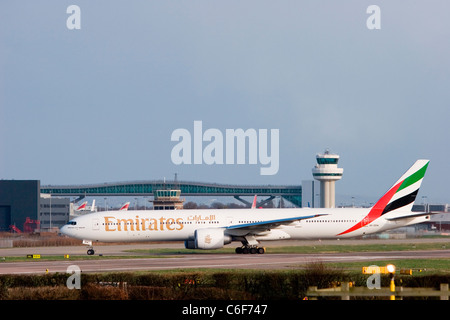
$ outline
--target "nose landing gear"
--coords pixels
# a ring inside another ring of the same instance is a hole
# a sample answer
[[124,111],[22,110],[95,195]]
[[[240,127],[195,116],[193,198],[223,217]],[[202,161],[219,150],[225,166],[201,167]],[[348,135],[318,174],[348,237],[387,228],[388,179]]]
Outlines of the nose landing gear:
[[92,245],[92,241],[90,240],[83,240],[83,244],[89,245],[88,246],[87,255],[94,255],[95,252]]

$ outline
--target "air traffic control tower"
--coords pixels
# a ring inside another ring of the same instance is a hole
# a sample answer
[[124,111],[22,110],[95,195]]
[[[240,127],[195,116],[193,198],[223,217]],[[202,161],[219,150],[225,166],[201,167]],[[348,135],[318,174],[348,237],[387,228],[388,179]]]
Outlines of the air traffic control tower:
[[323,208],[335,208],[335,181],[340,180],[343,174],[343,168],[338,168],[337,166],[339,159],[339,155],[331,154],[327,148],[324,154],[317,154],[316,157],[317,162],[316,166],[312,170],[313,176],[316,180],[320,181],[320,206]]

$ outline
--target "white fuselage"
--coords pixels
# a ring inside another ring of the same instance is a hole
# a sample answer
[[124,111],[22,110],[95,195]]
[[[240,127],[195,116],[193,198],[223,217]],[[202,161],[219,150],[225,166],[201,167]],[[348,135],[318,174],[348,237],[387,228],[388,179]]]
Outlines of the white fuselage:
[[[179,210],[157,211],[152,210],[96,212],[77,217],[61,228],[61,233],[79,239],[106,242],[147,241],[181,241],[192,240],[196,230],[206,228],[224,228],[230,236],[239,237],[243,227],[259,222],[313,215],[317,214],[321,216],[301,220],[297,220],[270,228],[255,228],[255,240],[308,239],[349,238],[380,232],[426,221],[425,217],[405,219],[398,221],[388,221],[389,214],[384,215],[365,225],[361,223],[371,209],[367,208],[329,209],[293,208],[291,209],[233,209],[199,210]],[[359,223],[363,225],[350,232],[341,234]]]

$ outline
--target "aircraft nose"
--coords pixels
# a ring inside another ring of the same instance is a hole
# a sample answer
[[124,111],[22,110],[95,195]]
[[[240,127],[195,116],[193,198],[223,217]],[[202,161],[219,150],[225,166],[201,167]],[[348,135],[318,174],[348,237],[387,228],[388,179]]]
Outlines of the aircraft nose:
[[60,233],[65,234],[63,235],[67,235],[67,226],[65,225],[60,228]]
[[68,236],[72,236],[72,231],[73,230],[69,229],[70,228],[66,225],[62,226],[60,229],[60,233],[65,235]]

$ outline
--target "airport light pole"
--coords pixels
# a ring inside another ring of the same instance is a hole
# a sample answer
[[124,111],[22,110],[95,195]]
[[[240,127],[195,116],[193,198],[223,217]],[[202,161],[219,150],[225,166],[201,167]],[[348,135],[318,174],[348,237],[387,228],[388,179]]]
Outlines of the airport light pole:
[[[394,277],[395,271],[396,269],[394,265],[390,264],[386,266],[386,269],[390,276],[390,291],[391,293],[395,293],[395,286]],[[395,296],[394,294],[390,296],[390,300],[395,300]]]
[[49,229],[51,232],[52,226],[52,200],[51,202],[52,198],[52,194],[50,192],[50,199],[49,203],[50,201],[49,210]]

